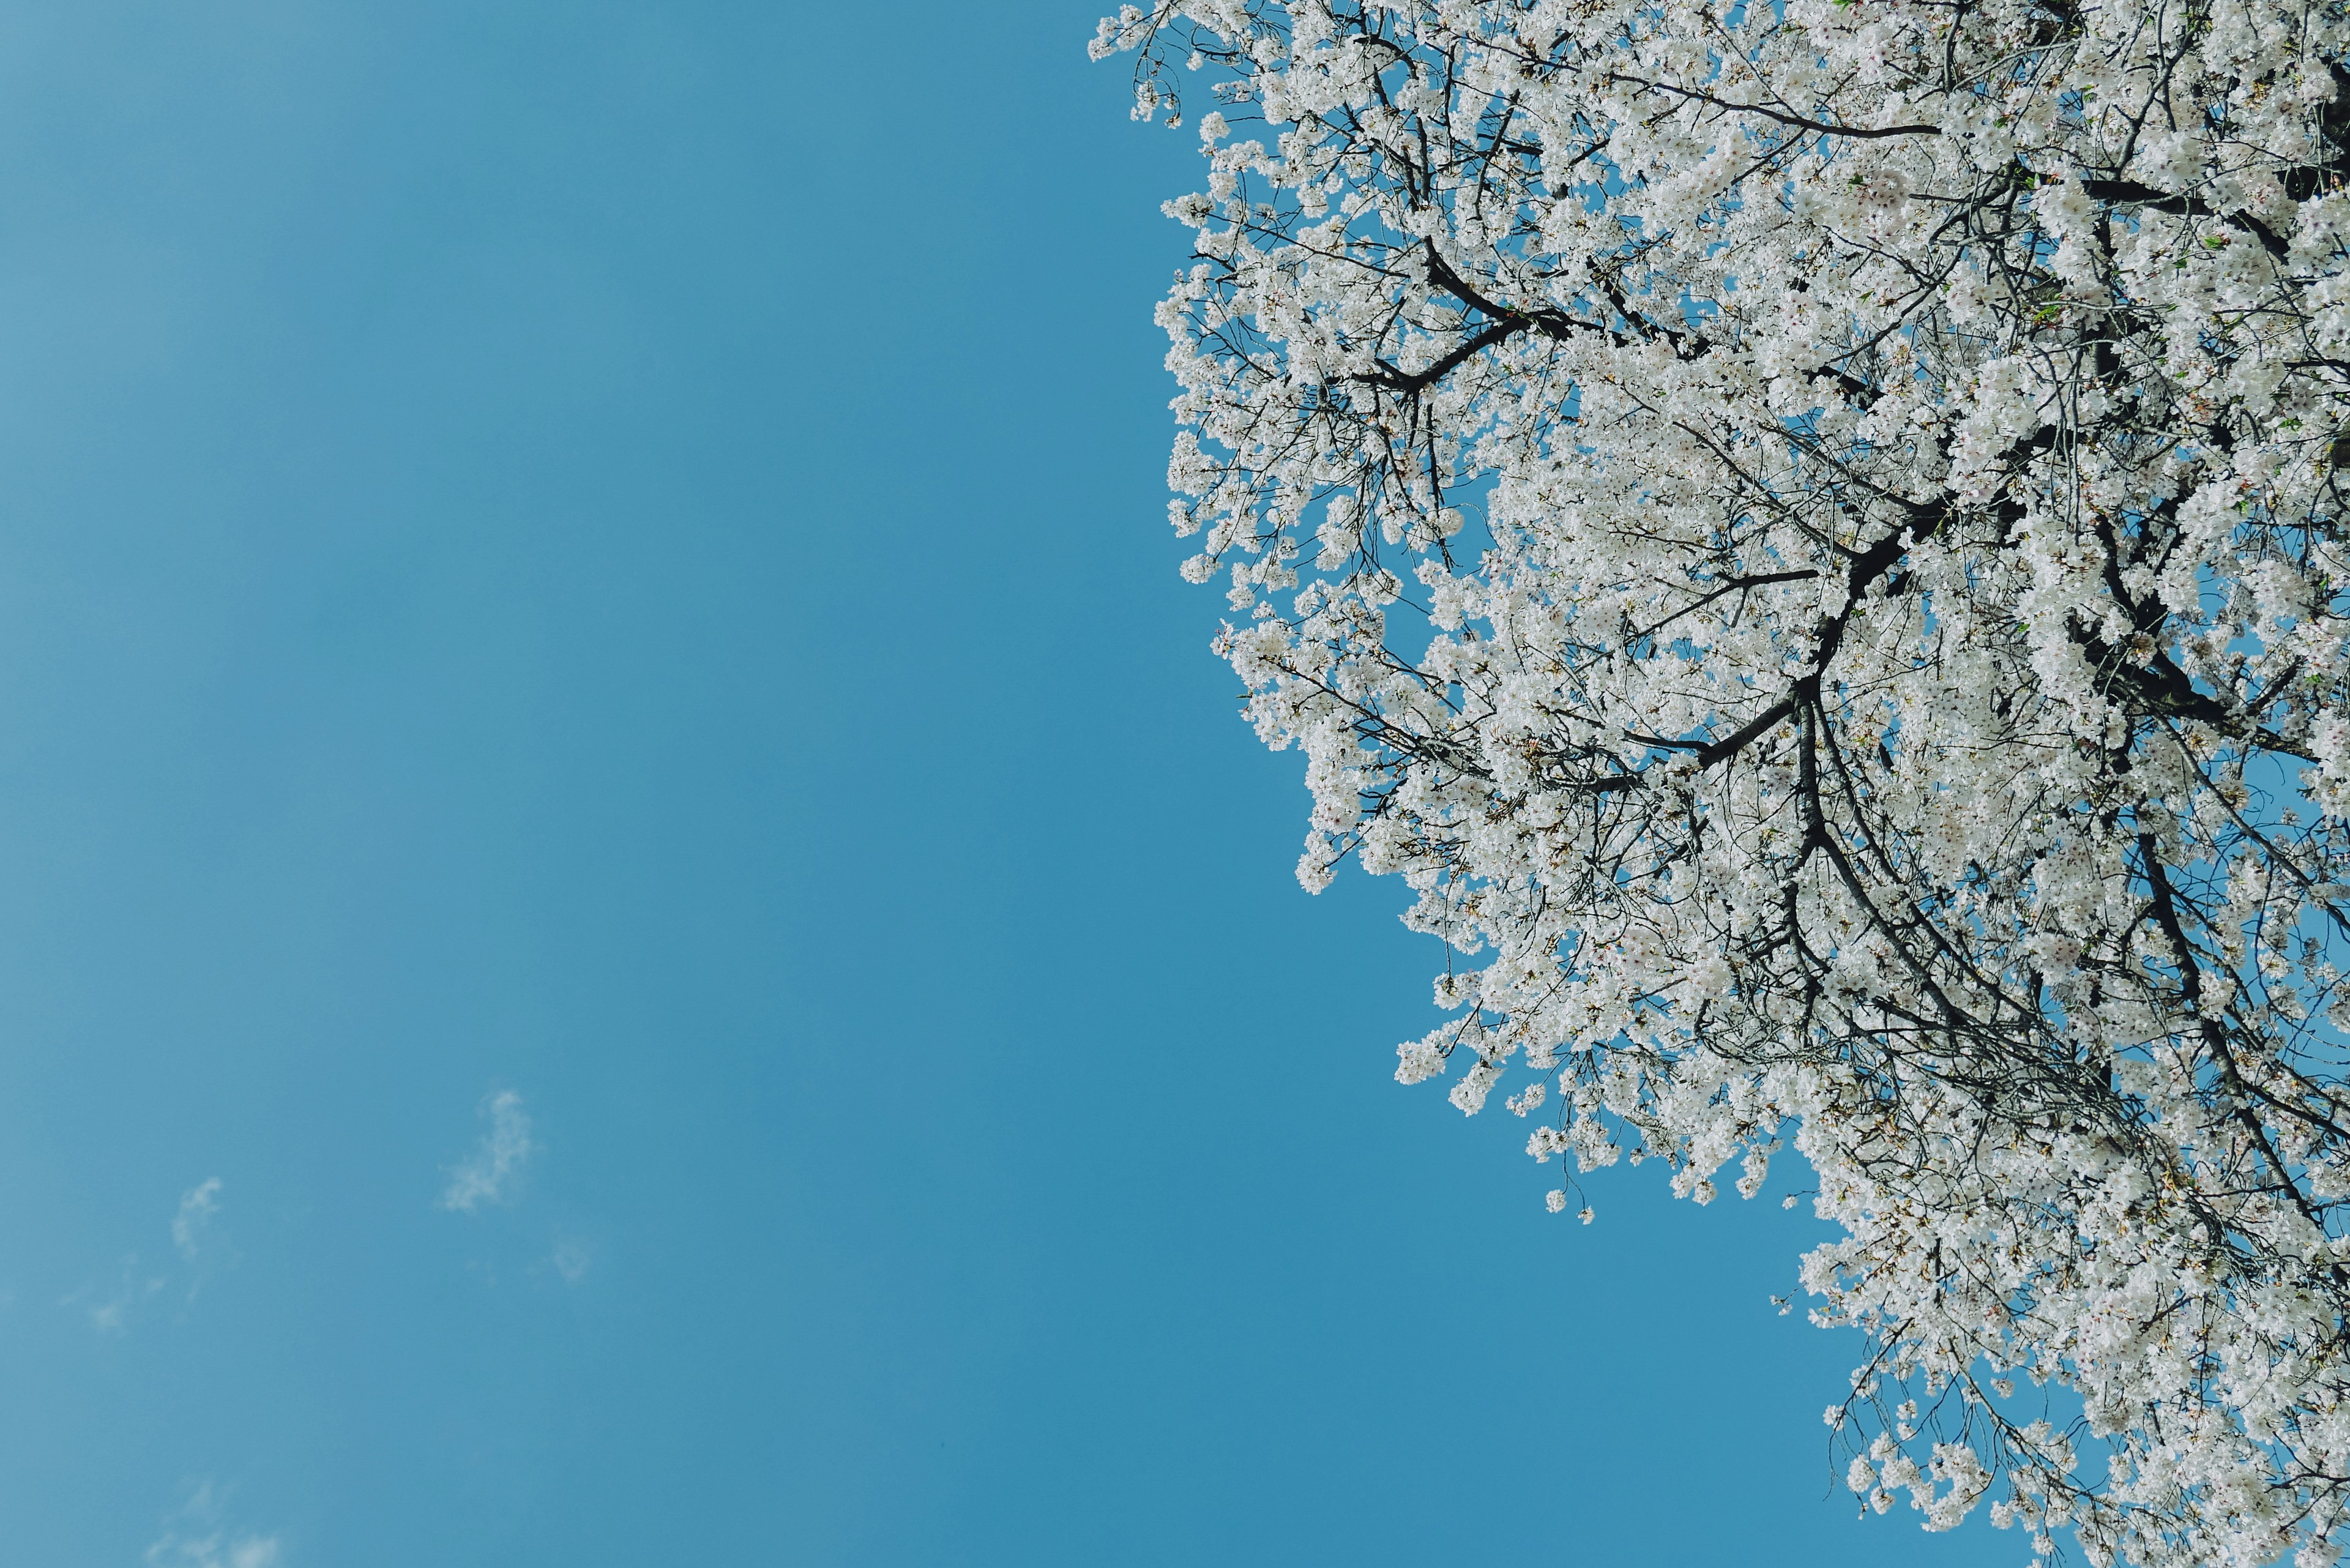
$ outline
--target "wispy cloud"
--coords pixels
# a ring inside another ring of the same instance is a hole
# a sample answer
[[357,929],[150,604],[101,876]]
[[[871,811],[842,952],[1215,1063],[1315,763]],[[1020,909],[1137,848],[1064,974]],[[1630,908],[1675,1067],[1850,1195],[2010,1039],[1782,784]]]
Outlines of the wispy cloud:
[[279,1568],[283,1561],[276,1537],[231,1536],[220,1532],[200,1537],[188,1537],[168,1531],[148,1548],[144,1561],[151,1568]]
[[167,1520],[161,1535],[147,1548],[143,1557],[148,1568],[285,1568],[278,1538],[229,1531],[221,1527],[223,1506],[209,1479],[193,1486],[186,1502]]
[[[142,1271],[138,1254],[124,1256],[118,1282],[110,1288],[93,1282],[58,1299],[59,1308],[82,1308],[98,1333],[113,1334],[124,1334],[141,1305],[166,1287],[169,1266],[161,1272]],[[211,1228],[221,1209],[222,1178],[213,1177],[182,1193],[170,1227],[172,1247],[186,1268],[189,1300],[193,1301],[202,1277],[218,1262],[219,1247],[211,1239]]]
[[165,1282],[161,1277],[140,1274],[136,1254],[124,1258],[119,1282],[112,1290],[104,1292],[96,1284],[88,1284],[58,1299],[59,1307],[83,1307],[94,1329],[99,1333],[117,1334],[126,1332],[130,1315],[145,1300],[161,1290]]
[[484,1203],[498,1201],[534,1153],[530,1119],[522,1107],[521,1096],[510,1089],[495,1093],[483,1104],[482,1114],[490,1123],[469,1158],[450,1170],[450,1181],[440,1200],[442,1208],[470,1213]]
[[94,1327],[101,1333],[120,1334],[126,1331],[129,1314],[137,1304],[160,1289],[163,1282],[159,1277],[135,1281],[126,1278],[120,1289],[107,1299],[89,1309],[89,1317]]
[[192,1262],[196,1259],[212,1220],[220,1210],[219,1196],[224,1185],[222,1179],[214,1176],[182,1195],[172,1229],[172,1242],[182,1259]]
[[198,1481],[188,1489],[188,1500],[162,1521],[162,1532],[146,1551],[147,1568],[285,1568],[285,1560],[275,1535],[255,1535],[220,1526],[223,1499],[211,1481]]
[[563,1239],[557,1242],[548,1261],[566,1285],[576,1285],[588,1274],[593,1261],[593,1253],[584,1242],[570,1239]]

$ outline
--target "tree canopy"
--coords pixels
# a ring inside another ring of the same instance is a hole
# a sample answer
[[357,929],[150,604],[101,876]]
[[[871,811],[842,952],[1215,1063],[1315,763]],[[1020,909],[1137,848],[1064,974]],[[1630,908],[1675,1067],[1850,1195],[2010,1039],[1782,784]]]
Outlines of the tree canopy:
[[[1346,858],[1409,884],[1412,925],[1448,943],[1441,1029],[1400,1047],[1403,1081],[1444,1077],[1468,1114],[1497,1094],[1533,1126],[1529,1152],[1577,1171],[1654,1158],[1700,1202],[1725,1179],[1752,1197],[1783,1147],[1806,1160],[1838,1238],[1802,1261],[1818,1321],[1866,1330],[1868,1356],[1826,1414],[1850,1447],[1850,1486],[1881,1512],[1905,1494],[1939,1529],[1982,1505],[2050,1552],[2067,1526],[2094,1563],[2325,1565],[2350,1494],[2350,1056],[2337,961],[2350,925],[2350,563],[2342,471],[2350,462],[2350,16],[2330,0],[1788,0],[1658,5],[1647,0],[1159,0],[1103,22],[1096,53],[1135,52],[1138,116],[1197,119],[1208,183],[1167,206],[1197,237],[1161,312],[1178,381],[1174,525],[1199,542],[1185,576],[1227,582],[1232,615],[1219,638],[1264,742],[1302,751],[1314,803],[1300,879],[1318,889]],[[2072,1419],[2019,1380],[2074,1390]],[[1571,1176],[1549,1201],[1590,1214]]]

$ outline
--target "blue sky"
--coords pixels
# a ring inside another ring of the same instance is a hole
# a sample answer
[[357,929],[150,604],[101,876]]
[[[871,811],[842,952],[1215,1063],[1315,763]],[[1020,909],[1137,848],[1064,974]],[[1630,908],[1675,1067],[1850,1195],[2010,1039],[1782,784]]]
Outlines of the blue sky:
[[1090,6],[26,1],[0,12],[0,1563],[213,1568],[690,1563],[813,1564],[2015,1563],[2020,1539],[1853,1516],[1820,1426],[1852,1346],[1772,1312],[1813,1223],[1762,1204],[1673,1205],[1652,1169],[1605,1173],[1589,1230],[1546,1215],[1520,1123],[1392,1084],[1393,1042],[1426,1029],[1435,950],[1398,925],[1401,889],[1353,877],[1309,900],[1290,876],[1306,805],[1295,759],[1259,752],[1207,647],[1222,598],[1181,586],[1162,509],[1169,385],[1149,310],[1185,245],[1158,202],[1194,183],[1191,138],[1129,125],[1120,71],[1085,63]]

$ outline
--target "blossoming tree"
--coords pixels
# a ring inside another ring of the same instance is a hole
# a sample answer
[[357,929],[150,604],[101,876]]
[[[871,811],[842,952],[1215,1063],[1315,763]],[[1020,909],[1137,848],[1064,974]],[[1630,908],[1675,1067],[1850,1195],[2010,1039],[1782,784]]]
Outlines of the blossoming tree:
[[[1850,1485],[1881,1511],[1904,1493],[1940,1529],[1983,1503],[2047,1552],[2066,1525],[2093,1563],[2329,1564],[2350,1499],[2350,1068],[2334,947],[2350,927],[2350,16],[2331,0],[1159,0],[1104,22],[1096,53],[1136,52],[1139,115],[1201,113],[1208,189],[1169,204],[1197,246],[1161,310],[1178,379],[1174,524],[1201,542],[1186,576],[1228,579],[1233,616],[1220,639],[1266,742],[1302,751],[1315,805],[1300,878],[1317,888],[1348,856],[1417,894],[1409,919],[1463,959],[1436,982],[1447,1025],[1400,1050],[1404,1082],[1445,1075],[1463,1112],[1503,1092],[1545,1161],[1665,1160],[1678,1192],[1705,1201],[1726,1169],[1750,1197],[1783,1146],[1804,1157],[1840,1237],[1803,1262],[1820,1322],[1865,1328],[1870,1354],[1829,1417],[1851,1443]],[[2076,1391],[2079,1420],[2031,1419],[2017,1377]]]

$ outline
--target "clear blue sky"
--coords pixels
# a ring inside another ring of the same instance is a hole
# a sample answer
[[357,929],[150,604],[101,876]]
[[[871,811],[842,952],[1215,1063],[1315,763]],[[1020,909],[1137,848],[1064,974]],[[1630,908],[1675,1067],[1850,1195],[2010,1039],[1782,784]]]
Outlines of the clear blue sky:
[[[850,1565],[2010,1564],[2020,1539],[1853,1516],[1819,1425],[1852,1346],[1771,1311],[1814,1224],[1762,1204],[1672,1205],[1653,1168],[1604,1174],[1591,1229],[1545,1215],[1521,1122],[1392,1084],[1393,1042],[1425,1029],[1434,950],[1397,925],[1400,888],[1351,878],[1309,900],[1290,876],[1305,808],[1295,760],[1258,751],[1207,648],[1221,597],[1181,586],[1162,515],[1169,385],[1149,312],[1186,240],[1157,205],[1194,182],[1191,138],[1128,125],[1121,71],[1084,61],[1097,1],[1004,5],[26,0],[0,16],[0,1563],[35,1568],[381,1568],[680,1563]],[[507,1094],[531,1144],[469,1211],[442,1204]]]

